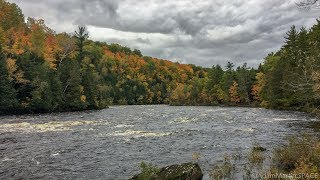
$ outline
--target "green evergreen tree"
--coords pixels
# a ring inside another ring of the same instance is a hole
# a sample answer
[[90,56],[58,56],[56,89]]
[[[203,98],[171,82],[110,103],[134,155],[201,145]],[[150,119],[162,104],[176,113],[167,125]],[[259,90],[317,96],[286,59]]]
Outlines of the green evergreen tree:
[[89,35],[86,29],[86,27],[78,27],[78,31],[74,31],[76,32],[74,34],[77,39],[77,45],[79,53],[78,54],[78,58],[77,58],[79,63],[81,63],[84,57],[84,45],[85,41],[89,38]]
[[1,43],[0,41],[0,114],[8,113],[12,113],[15,112],[15,111],[18,106],[18,102],[16,98],[16,92],[11,81],[8,78],[8,74],[6,66],[6,62],[4,56],[2,52],[2,48]]

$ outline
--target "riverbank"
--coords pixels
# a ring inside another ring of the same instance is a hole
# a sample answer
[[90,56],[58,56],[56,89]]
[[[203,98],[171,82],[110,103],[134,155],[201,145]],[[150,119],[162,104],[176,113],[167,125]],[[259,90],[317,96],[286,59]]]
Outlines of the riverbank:
[[222,164],[214,166],[210,174],[211,179],[220,179],[227,178],[232,179],[240,176],[244,179],[320,179],[320,141],[319,136],[313,136],[304,134],[306,135],[297,135],[288,137],[286,143],[272,150],[273,154],[269,160],[265,153],[266,149],[259,146],[253,146],[251,150],[246,157],[246,162],[244,165],[240,166],[234,163],[237,159],[231,159],[235,157],[226,156]]
[[77,109],[62,109],[49,111],[47,110],[41,110],[23,109],[14,109],[6,111],[0,111],[0,116],[17,115],[36,115],[43,114],[60,113],[77,112],[81,112],[96,111],[104,109],[108,109],[110,107],[108,106],[101,108],[95,108]]
[[[289,137],[286,143],[272,150],[268,149],[257,144],[253,145],[250,151],[245,155],[225,155],[222,163],[218,163],[209,170],[209,176],[204,179],[220,180],[225,179],[263,179],[267,180],[276,179],[320,179],[320,141],[319,137],[313,137],[309,135],[304,135],[302,136],[293,136]],[[183,179],[190,179],[201,180],[203,176],[202,170],[197,163],[202,156],[198,153],[193,160],[193,162],[176,165],[170,165],[166,167],[160,168],[152,164],[147,164],[142,162],[140,166],[141,170],[140,174],[134,176],[132,179],[141,180],[162,179],[160,180],[175,179],[171,177],[183,177]],[[273,151],[271,158],[266,155],[266,151]],[[194,168],[188,168],[188,166],[192,166]],[[171,168],[173,167],[181,167],[179,168]],[[243,162],[239,164],[240,160]]]

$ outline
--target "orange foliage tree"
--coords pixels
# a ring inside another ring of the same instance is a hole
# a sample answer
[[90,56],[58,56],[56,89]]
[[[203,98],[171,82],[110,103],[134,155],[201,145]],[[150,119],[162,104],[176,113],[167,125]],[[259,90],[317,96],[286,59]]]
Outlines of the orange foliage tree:
[[255,83],[252,87],[252,91],[251,93],[253,96],[254,100],[258,101],[259,102],[263,101],[262,100],[262,91],[264,87],[266,84],[265,76],[264,73],[260,72],[256,74],[256,85]]

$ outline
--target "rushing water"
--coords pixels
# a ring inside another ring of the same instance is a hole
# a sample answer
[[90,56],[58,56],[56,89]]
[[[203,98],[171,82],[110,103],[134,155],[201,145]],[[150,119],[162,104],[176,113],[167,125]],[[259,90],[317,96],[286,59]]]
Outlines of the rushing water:
[[17,179],[22,178],[37,179],[126,179],[139,172],[139,164],[143,161],[152,163],[161,166],[192,161],[192,153],[200,153],[199,163],[206,174],[213,165],[222,160],[225,154],[242,153],[248,152],[253,143],[258,142],[269,150],[281,143],[285,136],[303,131],[311,131],[298,124],[315,120],[302,113],[274,111],[256,108],[192,107],[174,107],[162,105],[152,106],[114,106],[108,109],[97,111],[16,116],[10,116],[0,117],[0,179]]

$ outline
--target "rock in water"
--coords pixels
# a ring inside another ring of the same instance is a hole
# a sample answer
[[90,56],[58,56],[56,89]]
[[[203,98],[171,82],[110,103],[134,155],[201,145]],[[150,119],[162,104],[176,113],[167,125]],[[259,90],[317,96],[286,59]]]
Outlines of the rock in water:
[[131,180],[141,180],[139,179],[148,180],[202,180],[203,174],[201,170],[199,165],[196,163],[183,163],[185,164],[181,164],[173,165],[161,168],[159,172],[154,176],[147,178],[140,178],[140,173],[139,175],[135,175]]
[[158,174],[156,175],[160,178],[158,179],[169,180],[201,180],[203,176],[203,174],[198,164],[194,163],[183,163],[185,164],[174,165],[162,168]]

